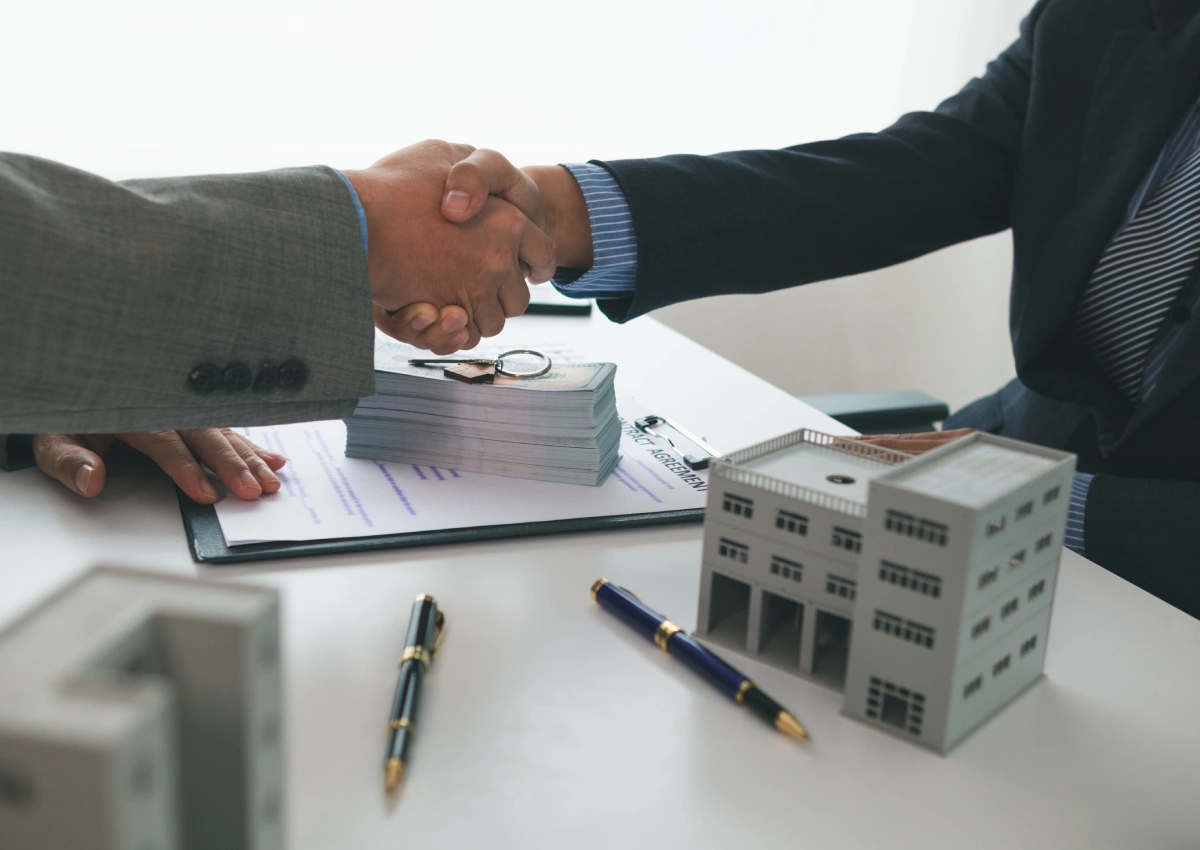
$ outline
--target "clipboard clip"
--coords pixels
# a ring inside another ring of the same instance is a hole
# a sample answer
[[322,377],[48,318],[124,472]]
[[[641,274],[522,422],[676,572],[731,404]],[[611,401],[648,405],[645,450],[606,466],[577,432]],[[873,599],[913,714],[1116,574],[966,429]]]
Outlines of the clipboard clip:
[[[668,428],[700,450],[702,454],[682,454],[682,460],[692,471],[707,469],[711,460],[722,455],[702,438],[694,435],[675,422],[663,416],[650,414],[634,421],[635,427],[644,433],[664,440],[674,448],[681,448],[663,431]],[[660,430],[651,430],[658,426]]]

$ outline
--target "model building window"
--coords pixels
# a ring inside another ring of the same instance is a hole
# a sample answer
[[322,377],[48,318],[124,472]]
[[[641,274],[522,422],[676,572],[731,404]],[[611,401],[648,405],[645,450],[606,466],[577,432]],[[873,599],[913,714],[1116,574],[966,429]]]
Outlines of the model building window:
[[801,536],[806,536],[808,528],[808,517],[783,510],[778,510],[776,515],[775,524],[776,528]]
[[981,676],[977,676],[965,685],[963,691],[963,699],[969,698],[974,693],[981,689],[983,681]]
[[947,541],[948,528],[945,524],[938,523],[925,519],[919,521],[916,538],[941,546],[945,546]]
[[1033,506],[1033,501],[1031,500],[1019,506],[1016,511],[1016,520],[1020,520],[1032,514]]
[[1011,654],[1007,654],[993,665],[993,677],[997,676],[1005,670],[1009,668],[1011,659]]
[[1057,500],[1060,494],[1060,488],[1057,486],[1045,491],[1042,500],[1044,504]]
[[1020,650],[1020,655],[1023,657],[1029,652],[1035,649],[1037,644],[1037,635],[1034,635],[1022,643]]
[[997,521],[988,521],[986,529],[985,536],[989,538],[998,533],[1003,532],[1006,526],[1006,517],[1002,517]]
[[725,493],[723,499],[723,511],[748,519],[752,518],[753,512],[753,501],[745,498],[728,493]]
[[991,616],[986,616],[972,626],[971,633],[971,638],[976,639],[987,632],[990,628]]
[[832,595],[851,600],[856,599],[856,583],[855,581],[830,574],[827,578],[826,591]]
[[1053,534],[1047,534],[1037,540],[1035,546],[1035,552],[1040,552],[1047,548],[1051,545]]
[[770,566],[770,572],[775,575],[778,575],[785,579],[789,579],[795,582],[801,581],[803,567],[800,563],[778,556],[772,556]]
[[869,718],[894,727],[915,736],[920,736],[923,721],[924,695],[876,677],[870,677],[865,715]]
[[748,546],[725,538],[720,538],[718,551],[721,556],[730,560],[744,564],[748,563]]
[[915,533],[916,523],[915,519],[912,515],[892,510],[887,510],[885,517],[885,529],[907,536],[913,536]]
[[936,598],[940,598],[941,578],[888,561],[882,561],[879,572],[880,579],[891,584]]
[[1027,549],[1022,549],[1011,556],[1008,563],[1010,568],[1015,568],[1025,564]]
[[1028,599],[1032,600],[1045,591],[1045,580],[1040,580],[1029,587],[1028,594]]
[[862,539],[861,534],[839,527],[834,526],[832,537],[832,546],[853,552],[860,552]]
[[885,515],[885,529],[905,536],[913,537],[942,546],[946,545],[948,533],[948,526],[926,519],[917,519],[913,515],[893,510],[888,510]]
[[985,588],[996,580],[998,576],[998,567],[994,567],[980,574],[978,582],[978,587],[981,589]]
[[1017,611],[1019,603],[1019,597],[1014,597],[1002,606],[1000,614],[1001,619],[1004,619]]
[[873,621],[873,627],[878,631],[927,648],[932,648],[934,641],[934,629],[910,620],[904,620],[897,616],[880,610],[876,610]]

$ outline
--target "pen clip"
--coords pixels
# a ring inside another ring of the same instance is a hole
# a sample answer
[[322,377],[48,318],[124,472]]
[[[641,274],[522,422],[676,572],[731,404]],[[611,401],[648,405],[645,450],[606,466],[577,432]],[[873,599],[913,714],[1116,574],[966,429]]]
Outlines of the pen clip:
[[438,634],[435,640],[431,655],[431,659],[435,659],[438,651],[441,645],[445,635],[445,617],[443,612],[439,609],[435,616],[435,624],[438,629]]

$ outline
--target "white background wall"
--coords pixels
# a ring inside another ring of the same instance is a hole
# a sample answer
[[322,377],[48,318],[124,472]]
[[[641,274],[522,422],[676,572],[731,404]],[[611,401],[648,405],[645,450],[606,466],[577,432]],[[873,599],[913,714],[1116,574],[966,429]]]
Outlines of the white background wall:
[[[780,146],[885,126],[904,111],[931,107],[958,88],[1010,42],[1031,0],[619,0],[605,3],[487,2],[268,2],[256,0],[217,2],[10,2],[0,32],[0,148],[55,158],[114,178],[268,168],[314,162],[355,168],[422,137],[438,137],[496,148],[520,164]],[[968,244],[882,272],[763,296],[715,298],[665,309],[660,318],[780,386],[798,393],[917,386],[958,405],[1001,384],[1013,373],[1005,323],[1011,243],[1006,234]]]

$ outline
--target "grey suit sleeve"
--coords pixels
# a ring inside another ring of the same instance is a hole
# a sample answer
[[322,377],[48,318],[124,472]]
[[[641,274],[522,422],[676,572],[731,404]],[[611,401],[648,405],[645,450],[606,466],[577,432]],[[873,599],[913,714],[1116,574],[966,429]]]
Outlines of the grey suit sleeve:
[[1200,617],[1200,568],[1196,554],[1200,549],[1200,483],[1182,481],[1139,479],[1097,474],[1089,487],[1085,516],[1085,557],[1195,617]]
[[[0,433],[113,432],[276,423],[348,416],[358,398],[373,393],[373,331],[366,264],[356,212],[348,187],[332,169],[316,167],[247,174],[112,182],[67,166],[24,155],[0,154],[0,304],[4,304],[0,351]],[[256,374],[289,361],[307,374],[300,388],[198,393],[188,378],[198,365],[211,364],[221,371],[240,363]]]

